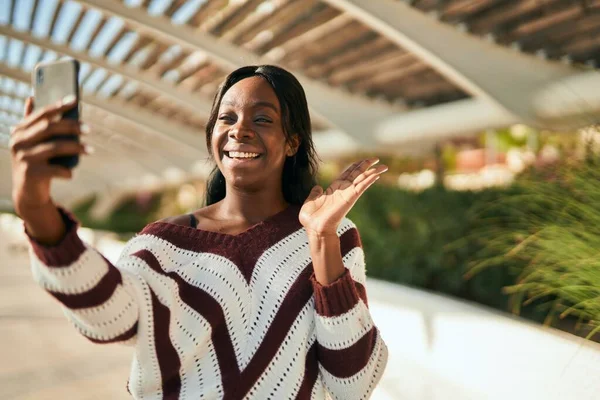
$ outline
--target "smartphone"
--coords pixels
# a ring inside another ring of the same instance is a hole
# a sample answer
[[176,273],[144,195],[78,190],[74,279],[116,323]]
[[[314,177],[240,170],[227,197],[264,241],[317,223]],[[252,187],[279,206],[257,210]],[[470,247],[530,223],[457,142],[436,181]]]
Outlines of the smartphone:
[[[79,120],[80,111],[79,90],[79,75],[80,63],[74,59],[67,59],[52,62],[36,64],[33,72],[32,81],[32,85],[34,89],[34,108],[38,109],[57,102],[67,96],[72,94],[77,100],[77,104],[71,109],[63,114],[62,118],[65,119]],[[59,165],[68,168],[74,168],[79,162],[79,155],[63,156],[51,158],[48,163]],[[52,137],[49,141],[64,140],[68,140],[79,141],[79,136],[72,134],[63,134]]]

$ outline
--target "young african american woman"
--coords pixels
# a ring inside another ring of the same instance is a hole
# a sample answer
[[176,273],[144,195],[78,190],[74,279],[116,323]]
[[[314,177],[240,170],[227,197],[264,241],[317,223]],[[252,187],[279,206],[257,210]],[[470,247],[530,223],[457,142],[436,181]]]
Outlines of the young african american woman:
[[61,114],[76,104],[71,98],[34,112],[31,97],[25,104],[25,118],[13,130],[10,141],[14,204],[29,238],[33,278],[62,304],[69,320],[81,334],[96,343],[120,343],[132,346],[134,354],[127,389],[135,399],[308,399],[368,399],[387,365],[387,348],[371,318],[366,296],[364,255],[358,231],[346,215],[360,196],[388,169],[373,159],[355,162],[325,190],[316,184],[317,159],[312,140],[310,116],[303,88],[294,76],[279,67],[267,65],[243,67],[229,74],[217,92],[206,130],[206,144],[216,165],[207,182],[206,205],[191,214],[176,216],[149,224],[126,244],[120,258],[114,265],[77,236],[78,223],[70,212],[52,202],[49,189],[53,178],[71,179],[72,171],[47,162],[53,156],[91,153],[84,143],[46,140],[60,133],[86,134],[86,124],[59,119]]

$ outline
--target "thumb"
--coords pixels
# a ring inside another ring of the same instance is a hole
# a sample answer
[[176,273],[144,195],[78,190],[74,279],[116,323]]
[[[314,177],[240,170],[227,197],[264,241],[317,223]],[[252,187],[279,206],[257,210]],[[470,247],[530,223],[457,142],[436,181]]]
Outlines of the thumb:
[[24,109],[24,117],[26,117],[30,115],[33,110],[34,105],[33,98],[34,97],[28,96],[25,102]]
[[315,199],[319,197],[323,192],[323,188],[320,186],[318,185],[313,187],[306,200],[306,201],[310,201]]

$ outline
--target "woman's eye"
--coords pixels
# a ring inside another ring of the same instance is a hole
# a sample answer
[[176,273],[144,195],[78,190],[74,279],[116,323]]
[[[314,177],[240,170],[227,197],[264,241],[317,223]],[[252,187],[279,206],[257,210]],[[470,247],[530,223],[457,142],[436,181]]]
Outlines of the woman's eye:
[[272,121],[270,119],[262,117],[259,117],[255,119],[256,122],[265,123],[271,123]]
[[230,116],[226,115],[222,115],[221,117],[220,115],[218,119],[222,121],[231,121],[234,119]]

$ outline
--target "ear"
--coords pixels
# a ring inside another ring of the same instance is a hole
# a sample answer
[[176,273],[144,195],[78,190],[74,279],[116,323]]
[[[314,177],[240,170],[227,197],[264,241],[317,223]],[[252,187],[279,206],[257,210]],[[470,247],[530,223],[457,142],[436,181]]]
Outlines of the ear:
[[301,142],[300,136],[296,134],[294,134],[290,139],[287,144],[287,146],[286,155],[290,157],[294,156],[298,150],[299,147]]

